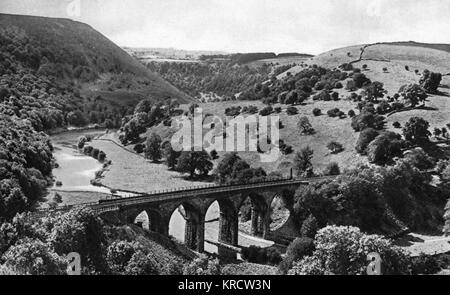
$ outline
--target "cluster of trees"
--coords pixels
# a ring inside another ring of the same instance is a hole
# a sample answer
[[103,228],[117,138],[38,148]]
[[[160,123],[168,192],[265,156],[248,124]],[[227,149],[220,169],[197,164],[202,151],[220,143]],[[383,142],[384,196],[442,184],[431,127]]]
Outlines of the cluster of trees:
[[207,93],[212,92],[227,99],[232,99],[236,93],[239,93],[257,83],[261,83],[269,78],[271,67],[265,64],[259,67],[250,67],[246,65],[237,65],[231,61],[211,61],[199,63],[185,63],[153,62],[148,63],[147,66],[150,70],[159,74],[166,80],[178,88],[194,97],[200,97],[200,93]]
[[320,228],[328,224],[349,225],[356,226],[366,232],[374,232],[390,234],[400,231],[405,225],[412,230],[429,230],[435,228],[442,220],[442,216],[431,208],[438,208],[446,203],[445,191],[443,187],[435,188],[430,185],[431,176],[422,172],[434,166],[434,162],[421,151],[415,151],[392,166],[383,167],[375,166],[360,166],[353,170],[347,171],[333,181],[326,181],[299,188],[296,192],[294,198],[293,215],[300,229],[308,218],[314,217]]
[[51,173],[53,166],[53,159],[52,154],[53,148],[48,137],[44,134],[35,132],[31,124],[28,120],[21,120],[15,119],[5,116],[0,119],[0,221],[8,220],[15,216],[17,212],[23,212],[32,208],[46,195],[46,188],[51,182]]
[[[307,241],[294,241],[295,245],[290,248],[288,259],[297,259],[292,263],[292,267],[287,271],[290,275],[367,275],[367,256],[371,253],[375,252],[379,254],[383,262],[382,273],[386,275],[401,275],[410,274],[410,270],[411,262],[407,253],[403,251],[400,247],[393,245],[391,241],[380,236],[376,235],[369,235],[365,234],[355,227],[337,226],[327,226],[319,231],[314,240],[314,249],[311,254],[311,248]],[[282,271],[286,269],[287,261],[280,270]]]
[[313,94],[317,92],[329,93],[333,89],[343,88],[342,81],[348,77],[347,73],[339,70],[331,70],[314,65],[304,69],[295,75],[289,73],[286,77],[278,81],[274,75],[271,79],[270,83],[258,84],[242,93],[239,97],[240,100],[261,100],[268,104],[274,103],[293,104],[300,104],[303,102]]
[[249,164],[244,160],[239,157],[237,153],[233,152],[225,155],[214,171],[214,174],[218,183],[222,184],[241,183],[245,183],[251,181],[256,181],[263,180],[267,175],[265,171],[261,168],[251,168]]
[[[40,218],[32,217],[29,213],[17,215],[13,220],[0,224],[0,271],[13,274],[46,275],[59,275],[66,274],[68,263],[66,255],[71,252],[78,252],[81,257],[82,274],[86,275],[103,274],[142,275],[152,275],[163,274],[167,275],[192,274],[193,268],[202,273],[218,274],[220,270],[218,263],[204,257],[186,264],[182,258],[174,255],[170,261],[166,261],[157,253],[153,252],[149,246],[137,241],[131,241],[119,233],[121,229],[113,226],[107,226],[89,208],[75,208],[65,213],[49,213],[45,216]],[[205,264],[211,267],[200,267]]]
[[144,133],[148,128],[159,124],[162,122],[166,123],[170,126],[172,116],[183,112],[178,109],[179,103],[173,99],[168,99],[163,102],[153,103],[153,101],[149,99],[144,99],[137,104],[132,115],[124,117],[122,120],[122,126],[120,129],[121,133],[119,137],[120,141],[125,145],[132,143],[136,143],[140,141],[140,134]]

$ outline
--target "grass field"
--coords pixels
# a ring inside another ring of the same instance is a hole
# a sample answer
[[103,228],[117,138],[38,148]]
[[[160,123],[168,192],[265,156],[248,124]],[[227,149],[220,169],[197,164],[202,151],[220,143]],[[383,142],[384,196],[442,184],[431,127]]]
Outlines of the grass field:
[[[285,111],[287,105],[280,105],[283,110],[280,115],[280,120],[285,127],[280,130],[280,136],[287,144],[292,146],[297,151],[304,147],[309,146],[314,150],[313,164],[317,172],[321,172],[330,162],[337,162],[343,168],[349,168],[361,163],[365,163],[366,159],[357,155],[354,151],[354,146],[358,136],[351,128],[349,118],[345,119],[330,118],[325,113],[332,108],[338,107],[346,113],[351,109],[355,108],[354,103],[344,100],[337,102],[313,102],[312,100],[302,105],[297,107],[299,114],[292,116],[287,115]],[[278,171],[283,172],[286,176],[289,174],[292,160],[294,155],[281,156],[276,162],[271,162],[265,163],[260,161],[260,155],[256,152],[239,152],[239,155],[254,167],[262,167],[268,172]],[[226,101],[228,102],[204,103],[200,104],[204,114],[208,113],[223,117],[225,108],[233,106],[241,106],[254,105],[261,109],[266,106],[258,101]],[[297,121],[302,116],[307,116],[316,131],[315,135],[307,136],[301,136],[297,126]],[[168,140],[177,130],[173,128],[160,125],[147,130],[146,137],[153,132],[158,133],[164,140]],[[344,145],[345,150],[341,153],[336,155],[331,154],[326,145],[331,141],[337,141]],[[314,108],[320,108],[325,115],[314,117],[312,113]],[[228,152],[219,152],[219,159],[215,161],[215,166],[220,161],[222,156]],[[188,108],[184,104],[182,108]]]

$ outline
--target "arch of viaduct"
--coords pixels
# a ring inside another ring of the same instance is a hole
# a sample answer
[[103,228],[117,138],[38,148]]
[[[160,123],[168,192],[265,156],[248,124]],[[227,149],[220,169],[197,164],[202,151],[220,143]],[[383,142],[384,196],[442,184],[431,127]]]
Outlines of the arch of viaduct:
[[166,192],[158,194],[141,195],[135,197],[106,200],[92,207],[102,218],[117,224],[131,224],[135,222],[136,217],[144,211],[148,214],[149,229],[164,235],[169,235],[169,225],[173,212],[182,205],[185,212],[184,217],[186,221],[185,234],[185,244],[190,248],[199,252],[204,252],[205,232],[205,218],[207,211],[212,204],[217,201],[220,209],[219,224],[219,233],[218,242],[232,246],[238,246],[238,236],[239,210],[243,203],[248,197],[251,201],[251,235],[266,238],[270,230],[270,209],[273,199],[277,196],[285,196],[292,193],[301,185],[306,185],[311,181],[289,179],[250,184],[211,187],[173,192]]

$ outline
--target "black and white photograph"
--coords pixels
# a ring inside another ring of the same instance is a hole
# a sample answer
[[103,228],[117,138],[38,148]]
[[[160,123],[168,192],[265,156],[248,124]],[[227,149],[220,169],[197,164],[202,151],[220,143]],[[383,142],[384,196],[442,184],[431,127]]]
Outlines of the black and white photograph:
[[168,277],[164,287],[181,292],[236,294],[232,291],[281,291],[283,280],[297,282],[312,276],[397,276],[450,275],[450,0],[244,0],[0,0],[0,280],[18,276],[125,276],[131,279],[144,276],[144,283]]

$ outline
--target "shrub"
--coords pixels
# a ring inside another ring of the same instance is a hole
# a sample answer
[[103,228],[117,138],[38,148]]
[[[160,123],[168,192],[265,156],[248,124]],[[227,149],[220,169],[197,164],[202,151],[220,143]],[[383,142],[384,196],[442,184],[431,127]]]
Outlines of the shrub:
[[333,92],[331,96],[331,97],[334,101],[338,101],[339,99],[339,93],[335,92]]
[[98,161],[103,162],[104,162],[106,158],[106,154],[102,151],[100,151],[98,155]]
[[401,149],[403,145],[403,142],[400,135],[396,133],[392,132],[384,132],[376,137],[372,142],[368,145],[366,150],[369,162],[379,164],[383,164],[389,161],[396,156],[401,156]]
[[327,114],[330,117],[337,117],[339,116],[341,112],[338,108],[334,108],[334,109],[328,111]]
[[273,264],[278,264],[281,260],[281,255],[276,249],[270,248],[263,248],[256,246],[252,246],[245,248],[242,249],[242,258],[247,261],[254,263],[264,264],[268,263]]
[[140,154],[143,153],[145,146],[143,144],[139,143],[135,145],[133,149],[136,153]]
[[313,115],[316,116],[320,116],[321,114],[321,110],[317,108],[314,108],[313,111]]
[[401,128],[401,124],[397,121],[393,123],[393,127],[399,129],[397,128]]
[[379,135],[378,131],[372,128],[367,128],[362,131],[359,136],[356,144],[355,148],[358,153],[363,155],[366,154],[366,150],[369,144]]
[[438,73],[431,72],[427,70],[425,70],[419,83],[427,92],[432,93],[436,93],[442,79],[442,74]]
[[301,134],[310,135],[314,133],[314,129],[306,116],[302,116],[304,117],[300,117],[298,122],[297,125],[301,133]]
[[408,121],[403,128],[403,134],[406,140],[410,141],[414,143],[424,143],[429,141],[429,136],[431,136],[431,134],[428,130],[429,126],[428,122],[422,118],[418,117],[412,117]]
[[44,243],[39,240],[34,240],[27,238],[17,242],[15,245],[10,247],[3,255],[3,259],[5,267],[12,269],[19,273],[34,275],[61,275],[66,273],[67,264],[63,258],[56,254],[49,244]]
[[319,228],[318,222],[314,215],[310,214],[303,222],[301,228],[300,233],[302,237],[306,237],[309,238],[314,239],[315,236]]
[[340,170],[339,165],[335,162],[332,162],[328,164],[324,171],[324,175],[329,176],[341,175],[339,174],[341,173]]
[[270,106],[268,106],[264,108],[258,113],[262,116],[266,116],[270,115],[273,111],[273,108]]
[[343,151],[344,150],[343,145],[338,142],[334,141],[331,141],[327,146],[327,147],[332,153],[333,154],[337,154]]
[[218,159],[218,152],[216,150],[212,150],[210,153],[211,159],[215,160]]
[[200,257],[195,259],[188,264],[183,268],[183,275],[220,275],[222,272],[219,262],[217,259],[210,259],[205,255],[201,255]]
[[383,274],[389,275],[398,274],[408,274],[409,259],[405,252],[400,248],[392,245],[391,241],[376,235],[367,235],[363,233],[356,227],[334,226],[328,226],[318,231],[315,240],[316,249],[312,256],[308,256],[295,263],[289,272],[290,274],[305,275],[333,274],[338,275],[361,275],[366,274],[367,265],[367,257],[369,253],[375,252],[379,254],[383,262]]
[[306,237],[297,238],[290,243],[287,249],[286,254],[279,266],[279,271],[283,274],[287,274],[288,270],[292,267],[293,262],[301,259],[306,256],[308,256],[312,254],[314,250],[314,243],[313,239]]
[[77,143],[78,149],[83,149],[86,142],[88,141],[86,137],[84,136],[80,137],[78,140],[78,145]]
[[312,160],[314,152],[313,151],[309,146],[307,146],[295,154],[294,160],[293,165],[294,163],[294,168],[299,176],[305,173],[311,173],[313,168],[311,160]]
[[290,106],[292,107],[288,107],[286,111],[288,115],[297,115],[298,113],[298,109],[296,107]]
[[411,267],[411,271],[412,275],[416,275],[423,274],[427,275],[434,274],[438,273],[441,269],[438,259],[435,257],[421,253],[419,256],[412,259]]
[[96,148],[94,148],[91,152],[91,156],[96,159],[98,159],[98,156],[100,152],[100,150]]
[[361,131],[367,128],[372,128],[377,129],[379,130],[383,128],[385,123],[384,118],[383,116],[378,115],[365,111],[363,111],[363,112],[356,116],[352,118],[352,122],[351,124],[353,129],[357,132]]
[[83,153],[87,155],[91,155],[92,152],[94,148],[91,146],[85,146],[83,150]]
[[274,108],[275,113],[281,113],[282,109],[281,107],[278,107]]
[[354,110],[349,110],[348,115],[351,119],[352,118],[356,115]]

